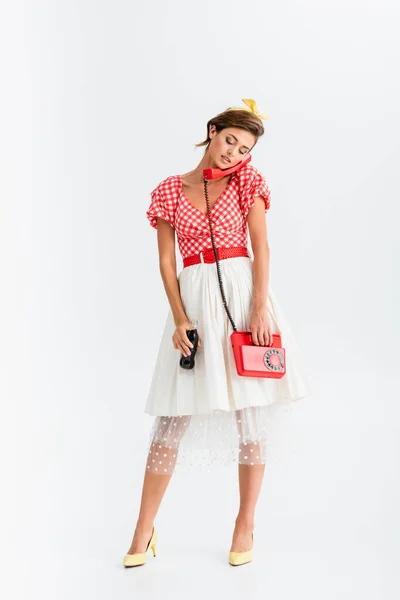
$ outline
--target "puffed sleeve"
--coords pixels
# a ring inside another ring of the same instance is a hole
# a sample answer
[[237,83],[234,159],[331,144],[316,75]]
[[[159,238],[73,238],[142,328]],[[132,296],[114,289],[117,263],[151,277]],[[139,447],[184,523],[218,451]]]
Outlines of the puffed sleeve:
[[264,177],[261,172],[257,170],[251,178],[247,181],[241,196],[241,205],[244,216],[247,217],[248,211],[254,205],[256,196],[263,196],[265,207],[265,213],[270,207],[270,191]]
[[164,192],[161,185],[160,183],[151,193],[151,202],[146,214],[151,226],[157,230],[157,216],[165,220],[173,227],[175,226],[174,219],[175,207],[173,199],[171,195],[168,191]]

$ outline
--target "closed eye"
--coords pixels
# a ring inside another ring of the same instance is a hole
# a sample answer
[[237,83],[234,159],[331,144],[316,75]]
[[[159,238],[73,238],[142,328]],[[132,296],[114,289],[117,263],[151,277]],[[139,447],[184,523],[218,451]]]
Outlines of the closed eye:
[[[229,145],[233,145],[232,141],[231,143],[227,138],[226,141]],[[247,153],[245,152],[238,151],[241,152],[239,153],[243,155]]]

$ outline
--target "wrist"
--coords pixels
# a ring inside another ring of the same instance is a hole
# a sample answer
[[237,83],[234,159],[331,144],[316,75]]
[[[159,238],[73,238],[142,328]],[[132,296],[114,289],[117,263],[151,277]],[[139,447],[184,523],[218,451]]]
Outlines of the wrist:
[[179,314],[173,316],[174,320],[175,326],[178,327],[184,323],[186,323],[188,320],[187,315],[184,313],[179,313]]
[[261,299],[253,299],[252,308],[252,312],[255,313],[263,313],[266,309],[266,301],[262,301]]

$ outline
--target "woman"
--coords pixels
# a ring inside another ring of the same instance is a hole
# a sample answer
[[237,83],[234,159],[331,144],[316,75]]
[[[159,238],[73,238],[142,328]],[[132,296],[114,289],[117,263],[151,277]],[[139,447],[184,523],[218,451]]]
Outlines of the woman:
[[[305,375],[300,373],[300,356],[287,320],[269,284],[269,247],[267,237],[265,213],[270,208],[270,192],[264,177],[250,162],[229,175],[207,181],[209,213],[205,202],[203,172],[207,168],[230,169],[246,158],[264,132],[262,118],[254,101],[245,99],[246,108],[229,108],[207,122],[207,139],[196,146],[206,146],[205,153],[195,169],[183,175],[172,175],[163,180],[151,193],[151,202],[146,214],[151,226],[157,229],[160,271],[170,307],[159,349],[145,411],[155,417],[150,437],[139,515],[131,546],[124,558],[124,566],[144,565],[148,548],[155,554],[158,534],[154,527],[154,520],[173,472],[184,467],[225,466],[237,461],[241,499],[229,554],[229,564],[244,564],[252,559],[253,533],[255,509],[262,482],[270,439],[270,424],[275,422],[277,410],[308,394]],[[251,331],[253,344],[267,346],[272,343],[272,333],[280,333],[287,358],[286,373],[280,379],[239,376],[236,370],[230,339],[231,330],[221,295],[212,245],[208,216],[211,220],[227,305],[238,331]],[[180,364],[180,356],[189,356],[193,345],[186,333],[197,328],[198,342],[194,369],[183,369]],[[175,233],[183,261],[183,269],[176,275]],[[252,261],[247,248],[248,234],[254,257]]]

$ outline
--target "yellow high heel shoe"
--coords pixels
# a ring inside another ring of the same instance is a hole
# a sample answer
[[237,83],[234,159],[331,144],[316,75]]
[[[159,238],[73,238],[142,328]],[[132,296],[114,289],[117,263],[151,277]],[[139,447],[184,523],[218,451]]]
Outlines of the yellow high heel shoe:
[[[230,551],[229,554],[229,562],[232,566],[236,566],[241,565],[247,563],[251,561],[253,557],[253,548],[247,551],[239,552]],[[252,538],[254,544],[254,537],[252,533]]]
[[153,525],[153,530],[152,535],[148,544],[145,552],[142,553],[126,554],[123,560],[123,565],[126,567],[130,567],[142,565],[146,562],[147,555],[147,551],[151,548],[154,558],[156,555],[156,546],[158,539],[158,533]]

